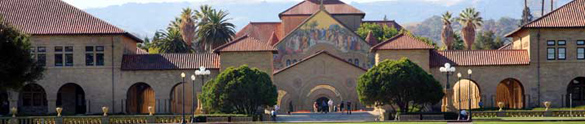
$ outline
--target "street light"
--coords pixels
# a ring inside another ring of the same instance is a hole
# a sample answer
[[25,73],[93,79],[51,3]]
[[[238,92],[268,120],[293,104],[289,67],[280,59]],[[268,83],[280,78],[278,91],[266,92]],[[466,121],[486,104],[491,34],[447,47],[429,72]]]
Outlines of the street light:
[[195,110],[194,106],[195,108],[195,103],[194,99],[196,94],[195,93],[195,79],[196,79],[195,75],[191,75],[192,85],[192,97],[191,101],[192,99],[191,103],[192,101],[191,113],[192,111],[194,115],[195,114]]
[[446,87],[444,88],[449,89],[449,75],[455,72],[456,71],[455,67],[452,67],[450,63],[446,63],[445,62],[444,67],[440,67],[439,69],[441,73],[445,73],[446,75],[447,82],[446,83]]
[[461,97],[461,82],[462,84],[461,79],[462,76],[461,73],[457,73],[458,81],[458,102],[459,100],[458,104],[459,108],[458,106],[458,120],[460,120],[461,116],[461,100],[462,102]]
[[470,69],[468,69],[468,81],[469,79],[468,88],[468,105],[469,115],[468,120],[471,120],[472,118],[471,102],[471,82],[472,84],[471,80],[472,70]]
[[[201,81],[202,85],[201,90],[203,90],[203,88],[205,77],[209,76],[211,74],[210,70],[208,70],[203,66],[202,66],[198,69],[200,70],[197,70],[194,72],[196,76],[201,76]],[[200,109],[202,112],[203,110],[201,103],[198,103],[199,108],[200,106],[199,110]],[[198,101],[200,101],[199,98]]]
[[185,102],[185,91],[184,93],[185,89],[185,83],[184,85],[186,75],[183,71],[181,74],[182,82],[181,81],[182,87],[182,122],[180,122],[184,124],[186,123],[185,120],[185,108],[184,110],[185,104],[184,104]]

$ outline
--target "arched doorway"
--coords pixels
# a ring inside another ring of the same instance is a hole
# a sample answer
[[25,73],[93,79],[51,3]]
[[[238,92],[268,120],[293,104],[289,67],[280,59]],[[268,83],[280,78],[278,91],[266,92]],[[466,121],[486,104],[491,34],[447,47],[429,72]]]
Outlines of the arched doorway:
[[481,100],[481,95],[478,84],[477,83],[471,80],[466,79],[462,79],[456,83],[453,88],[454,94],[453,101],[455,108],[460,109],[468,109],[469,107],[470,100],[471,102],[471,109],[481,108],[479,107],[479,103]]
[[576,106],[585,105],[585,77],[578,77],[570,81],[568,86],[567,93],[567,100],[566,102],[568,105],[571,101],[568,100],[572,100],[572,106]]
[[83,89],[78,85],[73,83],[68,83],[64,85],[58,90],[56,105],[58,107],[62,107],[63,109],[62,113],[65,114],[85,114],[86,112],[86,108],[85,93]]
[[328,111],[328,104],[327,104],[330,99],[326,97],[321,97],[316,100],[314,101],[318,104],[319,108],[318,106],[318,112]]
[[318,106],[322,106],[323,102],[319,100],[328,100],[324,102],[326,103],[330,100],[332,100],[334,105],[339,104],[343,98],[339,91],[334,87],[330,85],[318,85],[309,90],[309,91],[306,95],[299,99],[302,99],[305,107],[304,107],[300,109],[306,110],[306,108],[310,108],[311,111],[314,111],[314,105],[316,101]]
[[[190,86],[190,83],[185,83],[184,91],[183,90],[183,85],[184,83],[178,83],[173,88],[172,87],[170,99],[171,97],[171,112],[174,113],[182,113],[183,109],[182,108],[184,103],[185,109],[185,113],[193,113],[197,107],[197,102],[193,103],[193,101],[197,101],[197,96],[196,94],[193,99],[193,89],[192,83]],[[185,96],[183,101],[183,91]]]
[[154,91],[148,84],[144,83],[136,83],[129,88],[127,94],[126,106],[126,111],[130,114],[148,113],[148,107],[151,106],[155,111],[155,93]]
[[515,79],[511,78],[502,81],[498,84],[496,92],[496,103],[503,102],[505,105],[505,107],[510,108],[519,109],[524,107],[524,99],[523,94],[524,96],[524,90],[522,85],[521,82]]
[[10,114],[9,111],[10,104],[8,98],[8,93],[5,91],[0,91],[0,115],[6,115]]
[[47,107],[46,91],[39,85],[34,83],[31,83],[26,85],[21,89],[19,96],[18,105],[18,113],[31,115],[35,115],[46,114],[48,110]]

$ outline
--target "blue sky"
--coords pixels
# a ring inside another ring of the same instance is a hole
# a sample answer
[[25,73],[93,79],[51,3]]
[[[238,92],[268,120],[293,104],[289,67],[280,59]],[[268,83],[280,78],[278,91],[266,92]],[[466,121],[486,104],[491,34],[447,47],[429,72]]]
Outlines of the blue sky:
[[[277,14],[298,3],[303,0],[64,0],[65,2],[82,9],[93,15],[139,36],[152,36],[156,30],[164,29],[170,21],[180,14],[181,9],[187,7],[196,8],[201,5],[206,4],[212,5],[215,8],[226,10],[230,13],[231,22],[236,25],[237,31],[250,22],[271,22],[280,21]],[[446,11],[457,13],[466,8],[473,7],[477,9],[485,19],[497,19],[504,17],[520,18],[525,0],[341,0],[365,12],[366,14],[365,20],[380,20],[386,15],[388,19],[397,21],[401,25],[406,26],[415,24],[433,16],[442,14]],[[529,0],[529,5],[534,13],[539,13],[540,9],[540,0]],[[555,8],[563,5],[571,0],[555,0]],[[550,11],[550,0],[546,0],[546,7],[545,12]]]

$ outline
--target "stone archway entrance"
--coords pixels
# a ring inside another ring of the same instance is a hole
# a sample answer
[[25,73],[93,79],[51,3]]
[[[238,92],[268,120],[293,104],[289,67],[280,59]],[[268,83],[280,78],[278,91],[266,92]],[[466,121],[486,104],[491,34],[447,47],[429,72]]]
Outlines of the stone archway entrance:
[[471,109],[481,108],[479,107],[479,103],[481,100],[481,93],[479,87],[476,82],[471,80],[466,79],[462,79],[456,83],[455,84],[453,88],[454,94],[453,104],[455,108],[460,109],[468,109],[469,107],[470,102],[468,101],[471,101]]
[[136,83],[129,88],[127,94],[126,106],[126,111],[130,114],[148,113],[148,108],[149,106],[153,107],[153,110],[157,110],[155,108],[155,93],[154,91],[148,84],[144,83]]
[[312,111],[319,111],[319,109],[315,109],[314,106],[315,102],[320,107],[322,106],[323,102],[323,100],[327,100],[325,102],[326,105],[329,100],[333,100],[333,105],[335,105],[339,104],[341,100],[343,100],[342,96],[341,95],[338,91],[337,89],[332,86],[328,85],[318,85],[313,88],[307,94],[304,99],[305,99],[304,105],[308,108],[311,108]]
[[327,103],[330,99],[326,97],[321,97],[316,100],[315,101],[318,105],[318,112],[324,112],[329,110],[327,109],[329,106],[328,107]]
[[519,109],[524,107],[524,90],[522,85],[521,82],[515,79],[511,78],[502,81],[498,84],[496,92],[496,103],[503,102],[506,108],[507,107],[508,108]]
[[56,106],[64,108],[63,109],[63,114],[85,114],[86,112],[85,92],[84,91],[79,85],[72,83],[68,83],[64,85],[58,90],[56,105]]
[[21,89],[18,102],[18,113],[33,115],[37,115],[44,114],[48,112],[47,103],[46,93],[43,87],[39,85],[34,83],[31,83],[26,85]]
[[569,82],[567,90],[567,97],[566,101],[568,107],[571,101],[568,100],[572,100],[572,106],[576,106],[585,105],[585,77],[578,77]]
[[[175,114],[178,114],[183,112],[183,105],[185,108],[185,113],[194,113],[198,106],[197,99],[197,95],[193,96],[193,86],[189,83],[178,83],[172,88],[170,97],[171,99],[171,112]],[[183,91],[183,84],[185,89]],[[183,92],[184,94],[184,100],[183,97]]]

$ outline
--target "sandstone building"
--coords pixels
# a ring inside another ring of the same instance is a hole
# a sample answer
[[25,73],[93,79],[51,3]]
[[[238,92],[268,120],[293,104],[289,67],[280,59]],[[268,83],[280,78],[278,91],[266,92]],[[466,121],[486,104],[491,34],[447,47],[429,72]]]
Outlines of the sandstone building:
[[[124,31],[59,0],[1,0],[0,5],[0,15],[4,16],[4,20],[31,36],[35,58],[47,67],[44,78],[36,82],[31,82],[21,89],[12,91],[3,91],[0,95],[0,103],[7,103],[1,109],[6,110],[10,107],[17,107],[21,114],[39,114],[54,113],[55,107],[63,107],[66,114],[86,114],[101,113],[101,106],[108,106],[113,113],[146,113],[147,106],[153,106],[158,113],[179,113],[183,103],[186,110],[194,110],[190,94],[201,92],[202,81],[208,81],[226,68],[246,64],[271,74],[273,81],[279,90],[278,103],[281,107],[281,112],[286,112],[291,105],[295,111],[311,110],[314,101],[332,99],[335,103],[351,101],[356,109],[362,109],[366,106],[359,103],[355,89],[357,78],[377,63],[386,59],[396,59],[407,57],[427,71],[445,86],[447,81],[445,74],[438,71],[446,63],[456,66],[459,73],[464,71],[462,79],[458,81],[456,75],[450,75],[449,87],[456,95],[449,97],[457,107],[467,108],[468,93],[471,89],[472,107],[495,107],[497,102],[504,102],[508,108],[522,108],[539,106],[543,101],[552,101],[554,107],[566,106],[571,98],[574,105],[585,105],[585,70],[585,35],[585,0],[575,0],[509,34],[514,41],[498,50],[440,51],[408,35],[399,35],[388,40],[379,42],[370,34],[365,40],[354,33],[362,23],[374,23],[402,29],[395,21],[363,21],[365,13],[360,10],[338,0],[325,0],[321,6],[320,0],[305,0],[279,14],[281,22],[251,22],[238,32],[233,41],[219,47],[209,54],[146,54],[135,45],[143,41]],[[197,77],[195,81],[179,76],[183,71],[190,77],[201,65],[212,71],[210,77]],[[186,90],[182,91],[180,82],[186,82]],[[185,102],[180,98],[184,91],[186,96]],[[474,71],[472,75],[467,75],[468,68]]]

